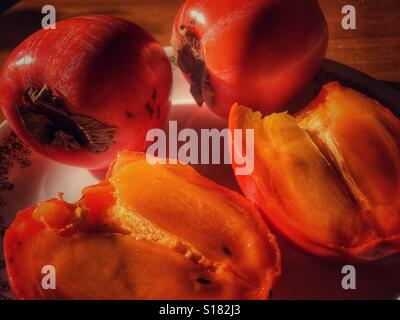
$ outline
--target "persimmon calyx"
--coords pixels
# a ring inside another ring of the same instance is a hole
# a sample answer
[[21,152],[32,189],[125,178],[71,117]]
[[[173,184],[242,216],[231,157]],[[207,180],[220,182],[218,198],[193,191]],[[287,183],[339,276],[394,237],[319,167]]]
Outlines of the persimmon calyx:
[[107,151],[113,141],[116,129],[90,117],[70,112],[61,97],[55,95],[51,89],[45,84],[40,90],[33,86],[29,87],[25,92],[23,97],[24,105],[17,105],[17,110],[25,127],[39,144],[57,146],[67,150],[82,150],[94,153],[98,153]]
[[192,27],[182,25],[179,29],[183,37],[183,42],[177,52],[178,56],[177,62],[181,70],[189,75],[190,91],[198,106],[202,106],[204,102],[210,107],[214,107],[215,103],[214,98],[215,94],[212,88],[210,75],[205,62],[201,42]]

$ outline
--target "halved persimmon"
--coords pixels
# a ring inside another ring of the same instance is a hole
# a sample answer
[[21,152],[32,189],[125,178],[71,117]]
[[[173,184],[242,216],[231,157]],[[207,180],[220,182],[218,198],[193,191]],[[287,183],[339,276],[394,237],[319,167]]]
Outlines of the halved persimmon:
[[343,87],[336,81],[325,86],[317,99],[299,113],[293,116],[286,113],[275,114],[262,118],[261,114],[243,106],[235,105],[230,114],[229,125],[231,129],[255,129],[255,169],[252,175],[236,177],[245,195],[261,208],[269,222],[283,235],[299,246],[317,255],[360,261],[375,260],[400,252],[400,121],[387,109],[375,101],[352,89]]
[[[190,167],[183,165],[150,165],[142,153],[122,152],[110,170],[106,181],[84,189],[82,198],[74,204],[69,204],[60,199],[52,199],[20,212],[6,233],[5,240],[6,263],[11,285],[16,298],[24,299],[266,299],[280,272],[280,253],[274,237],[269,231],[254,206],[243,196],[222,187],[203,177]],[[40,270],[46,265],[54,266],[56,273],[56,290],[44,290],[41,285],[43,275]]]

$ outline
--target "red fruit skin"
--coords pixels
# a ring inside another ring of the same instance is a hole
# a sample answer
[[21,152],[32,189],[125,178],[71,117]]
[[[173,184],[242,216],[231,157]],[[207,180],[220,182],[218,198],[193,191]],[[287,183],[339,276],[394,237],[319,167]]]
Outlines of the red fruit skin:
[[[133,23],[114,17],[98,15],[70,19],[57,23],[55,30],[40,30],[23,41],[12,53],[6,62],[0,75],[0,106],[12,128],[24,142],[43,155],[65,164],[92,169],[106,168],[116,156],[117,151],[126,149],[144,151],[146,147],[146,134],[149,129],[163,127],[169,113],[170,105],[170,94],[172,83],[172,72],[168,58],[159,43],[149,34]],[[90,117],[116,129],[113,142],[107,151],[99,153],[93,153],[83,150],[68,151],[61,147],[39,144],[25,127],[16,109],[16,105],[23,104],[23,94],[28,87],[33,86],[40,88],[45,84],[61,97],[71,112]],[[145,106],[150,105],[151,109]]]
[[266,115],[283,109],[288,102],[305,87],[317,72],[326,52],[328,41],[327,23],[316,0],[201,0],[186,0],[179,10],[174,21],[172,36],[172,44],[176,52],[181,48],[183,39],[182,33],[179,28],[183,26],[191,26],[191,30],[200,38],[205,62],[211,78],[211,85],[214,91],[214,106],[209,106],[218,115],[228,118],[230,108],[235,103],[249,105]]

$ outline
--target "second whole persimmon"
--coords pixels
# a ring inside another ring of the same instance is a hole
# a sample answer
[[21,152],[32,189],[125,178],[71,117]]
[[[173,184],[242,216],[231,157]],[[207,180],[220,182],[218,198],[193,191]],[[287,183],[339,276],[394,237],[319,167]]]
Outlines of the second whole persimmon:
[[326,21],[316,0],[185,0],[175,18],[171,40],[178,64],[191,85],[191,92],[199,106],[205,103],[218,115],[227,118],[231,107],[234,103],[249,105],[254,109],[268,114],[279,110],[307,85],[317,71],[327,50],[328,32]]

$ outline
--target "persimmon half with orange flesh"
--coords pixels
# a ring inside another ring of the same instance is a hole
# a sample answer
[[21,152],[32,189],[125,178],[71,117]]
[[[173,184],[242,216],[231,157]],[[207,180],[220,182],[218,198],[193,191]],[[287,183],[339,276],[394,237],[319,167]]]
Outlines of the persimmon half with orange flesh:
[[[82,198],[74,204],[69,204],[60,199],[52,199],[20,212],[6,233],[5,246],[7,269],[14,294],[18,299],[266,299],[280,272],[280,252],[274,237],[262,220],[257,209],[244,197],[220,186],[198,174],[193,168],[183,165],[150,165],[142,153],[122,152],[110,170],[106,181],[84,189]],[[56,271],[56,290],[43,290],[41,283],[44,276],[41,271],[45,265],[52,265]]]
[[[246,176],[236,176],[245,195],[261,208],[267,219],[278,232],[299,246],[316,255],[338,258],[342,260],[366,261],[375,260],[400,252],[400,121],[387,109],[375,101],[354,90],[333,82],[324,86],[319,96],[306,108],[294,116],[284,113],[274,114],[263,118],[261,114],[243,106],[235,105],[230,114],[229,125],[231,129],[255,129],[255,168],[253,174]],[[236,150],[239,145],[232,145]]]

